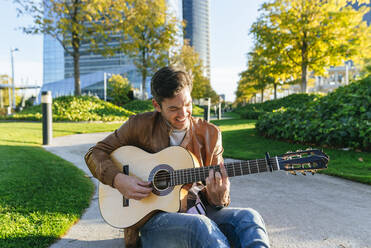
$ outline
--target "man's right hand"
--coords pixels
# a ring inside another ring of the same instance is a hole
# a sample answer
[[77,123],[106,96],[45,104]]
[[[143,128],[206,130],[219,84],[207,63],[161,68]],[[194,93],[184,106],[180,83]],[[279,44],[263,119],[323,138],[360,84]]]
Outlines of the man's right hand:
[[147,182],[143,181],[138,178],[120,173],[115,176],[113,185],[125,198],[130,199],[140,200],[146,197],[148,197],[152,190],[150,186],[151,182]]

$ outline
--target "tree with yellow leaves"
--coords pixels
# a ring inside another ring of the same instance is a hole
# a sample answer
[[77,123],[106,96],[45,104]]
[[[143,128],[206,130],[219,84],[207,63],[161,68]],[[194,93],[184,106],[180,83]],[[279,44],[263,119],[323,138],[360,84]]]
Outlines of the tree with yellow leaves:
[[166,0],[117,0],[113,2],[114,6],[110,14],[110,19],[113,25],[112,30],[116,37],[120,37],[118,40],[120,44],[118,48],[119,50],[130,57],[140,73],[142,78],[142,87],[144,93],[146,90],[146,81],[149,76],[160,67],[167,65],[169,62],[169,55],[170,51],[174,46],[178,45],[176,37],[180,23],[169,11],[167,5]]
[[[371,56],[371,29],[362,18],[369,9],[364,3],[369,2],[365,0],[356,1],[342,0],[330,0],[326,1],[320,0],[276,0],[263,4],[260,10],[261,14],[256,22],[252,27],[251,32],[254,36],[257,44],[264,49],[267,56],[271,53],[269,50],[275,50],[271,56],[272,61],[279,55],[283,63],[290,66],[292,72],[301,71],[300,79],[302,92],[306,92],[309,71],[313,71],[320,74],[324,73],[326,67],[339,65],[350,59],[357,63],[361,63],[366,58]],[[358,11],[350,4],[360,4]]]
[[45,34],[50,36],[57,40],[62,46],[67,54],[73,57],[74,66],[75,96],[81,95],[80,78],[80,68],[79,64],[80,54],[80,48],[82,44],[94,44],[96,33],[105,29],[100,27],[102,23],[100,21],[104,15],[105,10],[110,9],[111,1],[103,0],[76,0],[72,1],[60,0],[44,0],[40,1],[28,0],[14,0],[18,7],[17,8],[18,13],[28,15],[33,19],[33,25],[23,28],[23,32],[30,34]]
[[209,97],[213,99],[211,100],[215,103],[219,101],[219,97],[216,92],[212,88],[210,82],[208,78],[204,76],[204,67],[202,61],[199,56],[199,55],[194,49],[194,48],[189,45],[189,41],[185,40],[183,45],[181,49],[170,58],[170,64],[178,65],[184,67],[184,68],[192,78],[193,82],[192,99],[199,99]]

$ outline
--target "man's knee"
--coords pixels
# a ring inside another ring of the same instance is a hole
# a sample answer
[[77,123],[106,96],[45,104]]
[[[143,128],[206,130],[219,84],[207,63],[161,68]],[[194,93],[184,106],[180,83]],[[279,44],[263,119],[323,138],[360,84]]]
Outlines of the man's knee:
[[236,221],[237,219],[237,223],[233,221],[235,223],[236,227],[237,228],[241,228],[241,229],[257,227],[266,231],[264,221],[262,217],[256,210],[250,208],[246,208],[244,209],[235,209],[234,216],[234,220]]
[[264,221],[262,217],[258,212],[251,208],[243,209],[239,210],[236,216],[240,219],[237,230],[247,234],[240,237],[241,246],[243,244],[247,247],[269,247],[269,241],[267,232]]
[[198,237],[199,245],[196,247],[229,247],[227,238],[224,235],[215,223],[207,217],[203,215],[194,215],[192,221],[192,228],[194,235]]
[[194,230],[197,232],[208,233],[212,233],[216,226],[209,218],[203,215],[190,215],[190,223],[192,230]]

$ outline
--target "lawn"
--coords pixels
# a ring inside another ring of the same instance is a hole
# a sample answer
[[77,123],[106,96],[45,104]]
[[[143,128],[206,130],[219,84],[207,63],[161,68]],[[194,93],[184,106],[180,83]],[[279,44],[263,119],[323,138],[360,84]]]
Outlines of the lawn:
[[[271,156],[281,155],[288,151],[294,151],[309,148],[306,145],[294,144],[264,138],[258,135],[255,130],[255,121],[242,119],[234,119],[230,120],[224,120],[214,121],[212,122],[220,127],[223,134],[223,146],[225,150],[224,157],[243,159],[249,159],[264,158],[265,152],[269,152]],[[323,151],[331,158],[327,169],[321,173],[336,176],[371,185],[371,154],[364,152],[346,151],[333,149],[323,148]],[[313,148],[317,148],[321,149],[321,147],[311,147]]]
[[[83,212],[89,205],[94,188],[90,180],[85,176],[83,172],[70,163],[46,151],[41,147],[42,139],[41,124],[28,122],[0,122],[0,243],[0,247],[5,248],[47,247],[66,232],[80,217]],[[111,124],[63,123],[54,123],[54,135],[59,136],[80,133],[91,132],[110,131],[120,126],[120,123]]]

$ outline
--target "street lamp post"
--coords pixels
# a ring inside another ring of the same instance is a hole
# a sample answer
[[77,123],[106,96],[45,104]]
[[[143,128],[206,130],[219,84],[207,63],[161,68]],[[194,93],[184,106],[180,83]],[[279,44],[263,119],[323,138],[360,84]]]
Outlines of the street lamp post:
[[7,115],[11,115],[11,108],[12,110],[11,104],[12,106],[11,99],[11,91],[10,82],[10,78],[8,78],[8,86],[9,84],[8,91],[8,104],[7,111]]
[[15,88],[14,71],[14,67],[13,56],[13,52],[18,51],[20,50],[17,48],[11,48],[10,52],[11,56],[11,60],[12,74],[12,84],[13,92],[12,96],[13,94],[13,99],[12,99],[13,101],[12,106],[14,110],[16,108],[15,95]]
[[110,73],[104,72],[104,101],[107,101],[107,83],[108,77],[110,77],[113,75]]
[[104,97],[103,96],[104,100],[105,101],[106,101],[107,95],[107,89],[106,91],[107,87],[107,74],[108,73],[104,72],[104,95],[103,93]]
[[349,66],[347,62],[345,64],[345,84],[348,85],[349,83]]
[[204,120],[208,122],[210,122],[210,112],[211,98],[205,98],[206,106],[204,106]]

